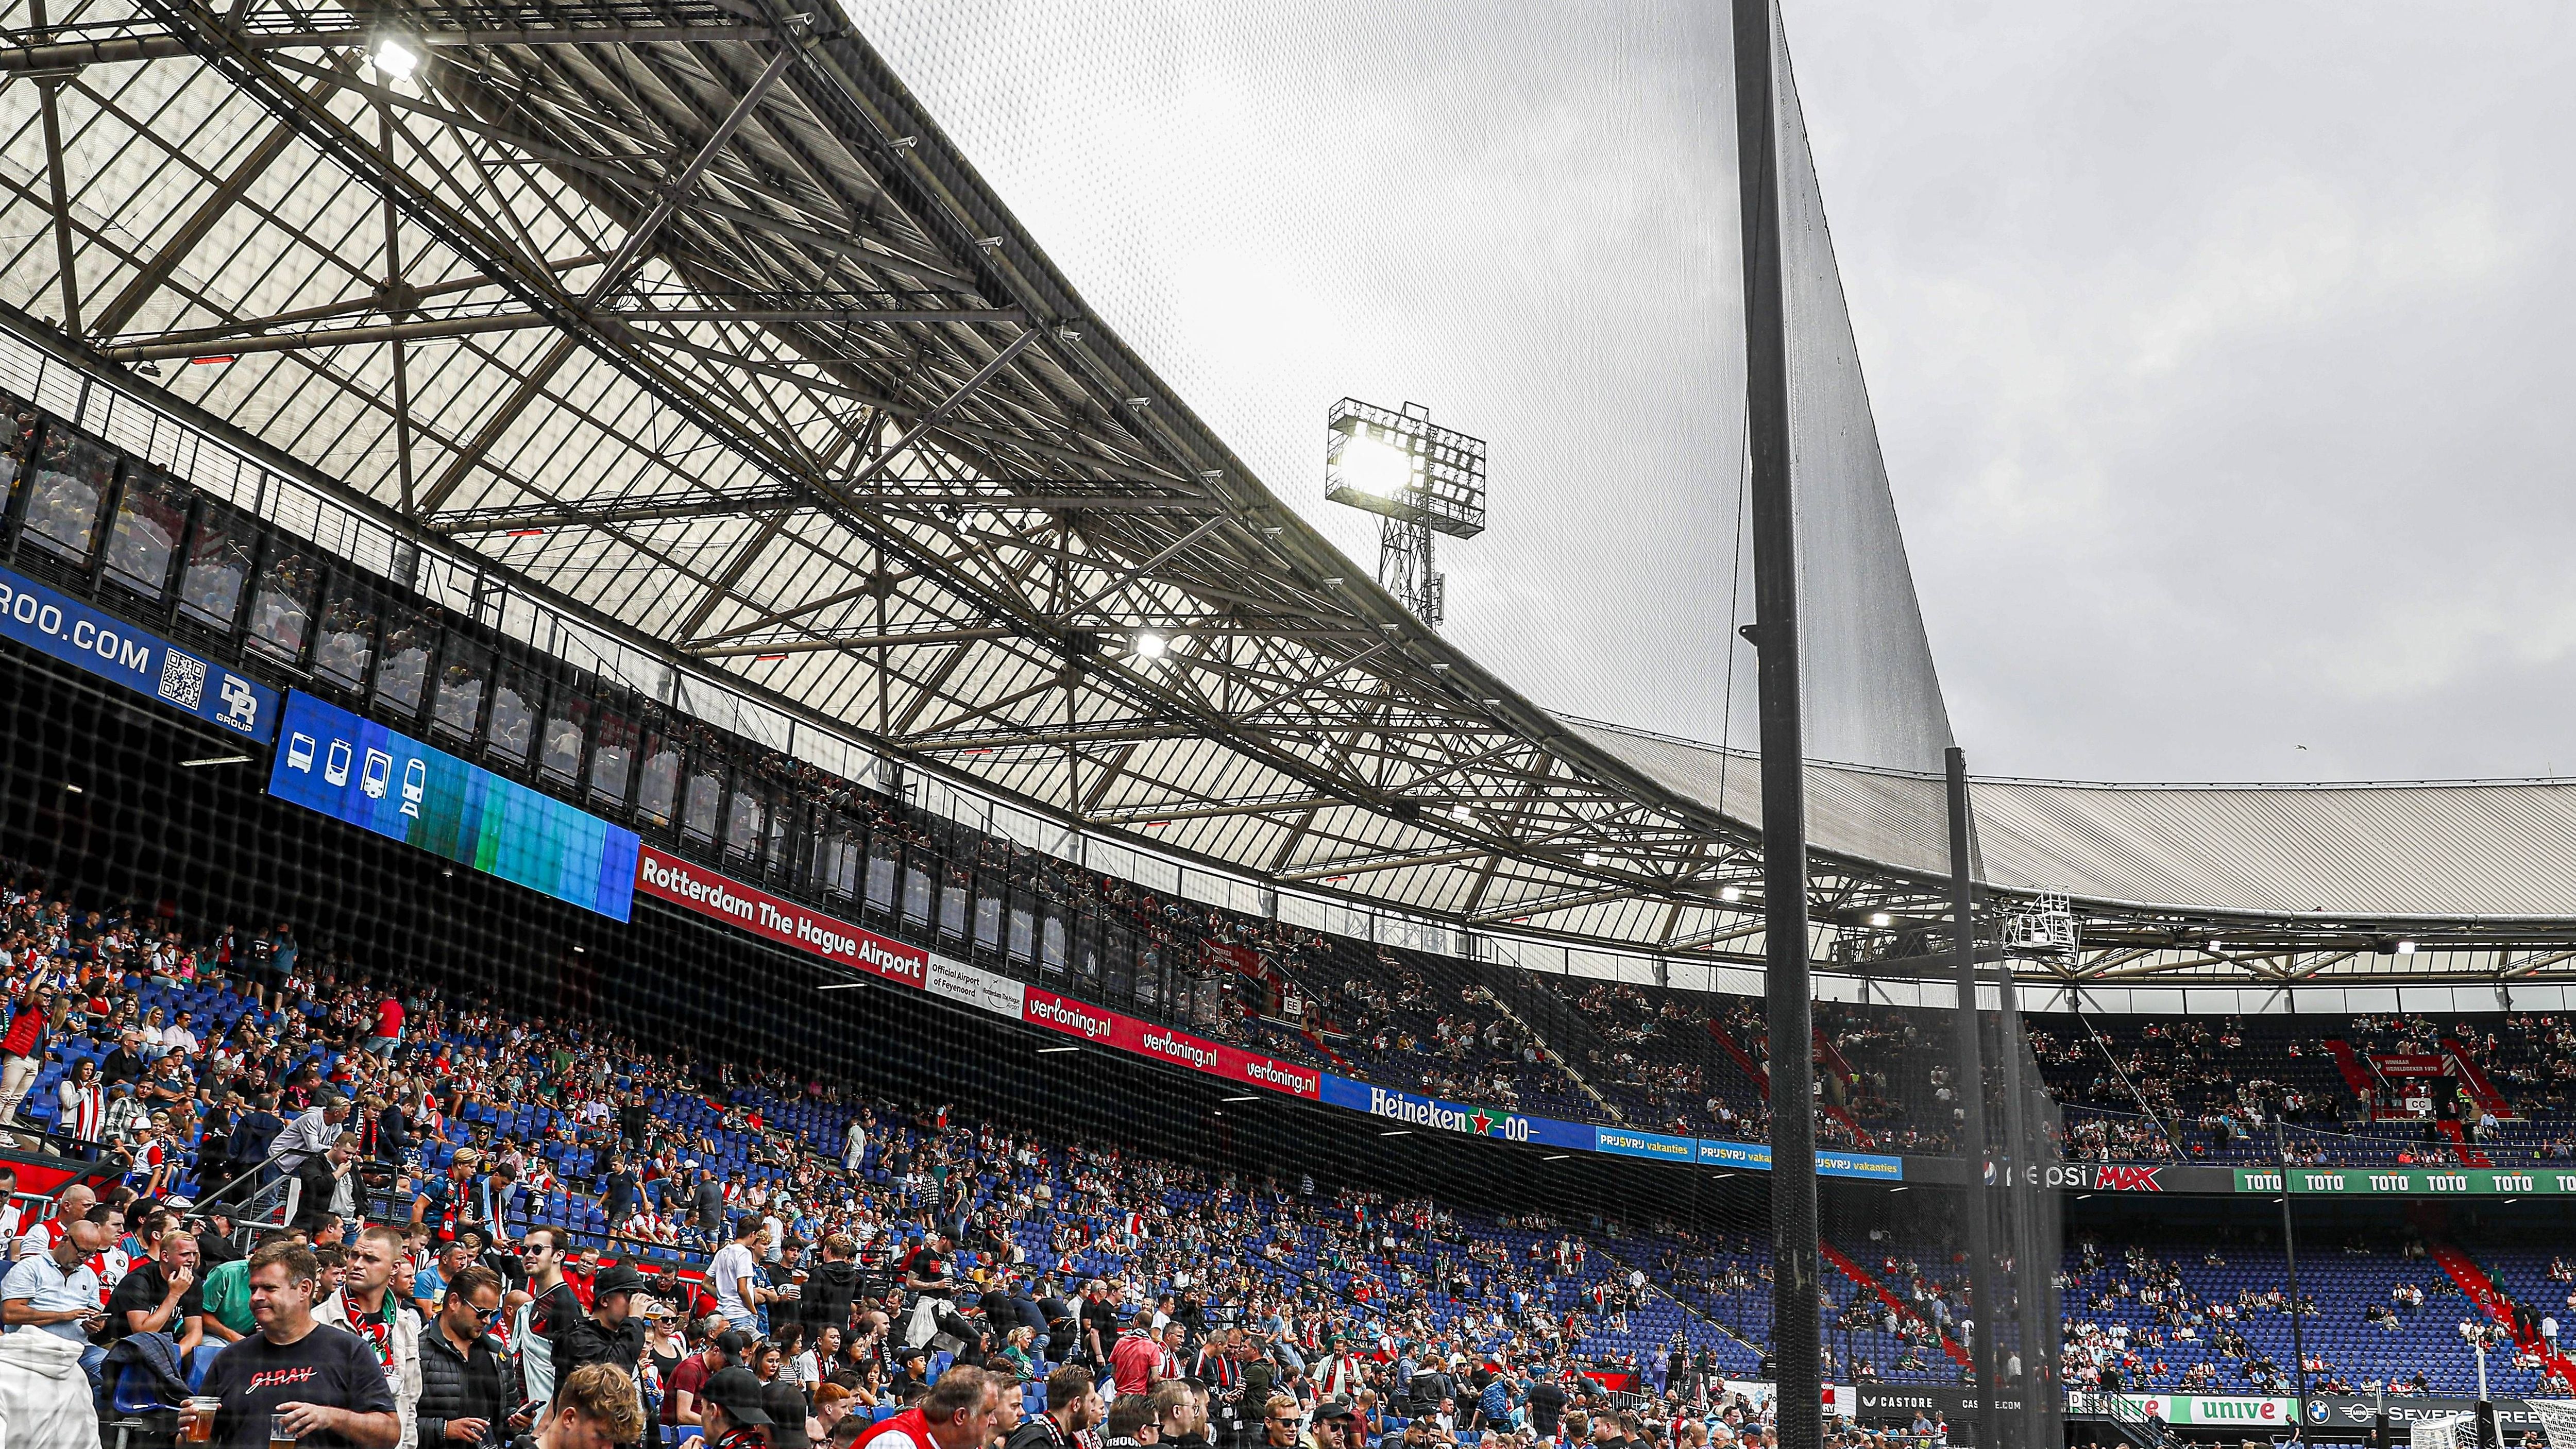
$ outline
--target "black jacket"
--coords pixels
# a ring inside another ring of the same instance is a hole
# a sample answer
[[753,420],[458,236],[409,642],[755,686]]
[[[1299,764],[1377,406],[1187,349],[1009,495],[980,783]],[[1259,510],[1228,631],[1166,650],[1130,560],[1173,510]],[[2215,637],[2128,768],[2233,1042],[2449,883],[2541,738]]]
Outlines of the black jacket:
[[801,1319],[808,1327],[808,1342],[824,1327],[834,1327],[847,1333],[853,1304],[859,1293],[858,1265],[847,1261],[824,1260],[813,1265],[797,1299]]
[[554,1369],[558,1384],[576,1368],[593,1363],[610,1364],[633,1377],[646,1342],[646,1326],[640,1319],[631,1319],[613,1329],[586,1315],[572,1325],[554,1348]]
[[434,1321],[423,1329],[420,1338],[422,1392],[418,1407],[419,1438],[424,1446],[465,1442],[445,1439],[449,1420],[479,1417],[488,1425],[485,1438],[470,1447],[476,1449],[504,1444],[508,1431],[503,1421],[509,1406],[504,1399],[503,1372],[488,1336],[477,1336],[469,1355],[460,1355]]

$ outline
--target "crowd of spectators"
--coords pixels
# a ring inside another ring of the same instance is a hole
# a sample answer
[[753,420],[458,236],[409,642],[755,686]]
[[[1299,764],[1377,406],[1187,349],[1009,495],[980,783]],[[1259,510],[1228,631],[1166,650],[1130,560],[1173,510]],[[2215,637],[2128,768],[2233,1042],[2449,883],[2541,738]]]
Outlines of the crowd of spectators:
[[[761,1432],[773,1443],[844,1442],[988,1378],[1013,1419],[1066,1407],[1050,1372],[1070,1362],[1177,1427],[1172,1383],[1208,1385],[1198,1410],[1221,1441],[1269,1439],[1281,1399],[1296,1436],[1315,1436],[1343,1405],[1367,1435],[1421,1446],[1560,1437],[1587,1407],[1618,1438],[1724,1443],[1764,1432],[1751,1403],[1729,1399],[1708,1342],[1625,1349],[1603,1333],[1661,1296],[1576,1226],[1513,1219],[1504,1235],[1437,1203],[1263,1181],[862,1097],[842,1085],[730,1061],[683,1061],[584,1022],[523,1017],[417,983],[380,983],[284,926],[188,933],[143,911],[80,909],[22,876],[0,895],[11,1129],[122,1180],[10,1208],[9,1323],[62,1342],[112,1414],[160,1360],[127,1342],[167,1343],[167,1402],[194,1391],[213,1404],[215,1443],[253,1442],[281,1414],[305,1444],[501,1445],[572,1419],[617,1425],[586,1365],[621,1372],[609,1395],[668,1434]],[[1661,1393],[1611,1403],[1584,1370]],[[271,1217],[291,1181],[292,1218],[255,1232],[242,1220]],[[143,1111],[86,1110],[93,1090]],[[757,1387],[728,1418],[726,1385]]]

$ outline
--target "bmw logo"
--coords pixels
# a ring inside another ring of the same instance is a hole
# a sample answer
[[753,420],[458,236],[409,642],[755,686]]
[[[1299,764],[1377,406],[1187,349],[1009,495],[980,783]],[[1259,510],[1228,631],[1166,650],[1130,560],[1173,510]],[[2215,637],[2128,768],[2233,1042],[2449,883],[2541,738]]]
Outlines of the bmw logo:
[[2311,1401],[2307,1404],[2308,1416],[2313,1422],[2324,1423],[2329,1420],[2332,1406],[2320,1401]]

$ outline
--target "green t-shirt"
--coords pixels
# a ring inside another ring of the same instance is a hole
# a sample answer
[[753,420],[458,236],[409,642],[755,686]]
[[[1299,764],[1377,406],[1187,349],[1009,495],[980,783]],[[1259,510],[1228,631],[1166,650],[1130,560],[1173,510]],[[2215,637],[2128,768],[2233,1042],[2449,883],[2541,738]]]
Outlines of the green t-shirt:
[[237,1333],[247,1335],[258,1330],[251,1309],[247,1259],[236,1259],[218,1265],[208,1272],[199,1289],[204,1311]]

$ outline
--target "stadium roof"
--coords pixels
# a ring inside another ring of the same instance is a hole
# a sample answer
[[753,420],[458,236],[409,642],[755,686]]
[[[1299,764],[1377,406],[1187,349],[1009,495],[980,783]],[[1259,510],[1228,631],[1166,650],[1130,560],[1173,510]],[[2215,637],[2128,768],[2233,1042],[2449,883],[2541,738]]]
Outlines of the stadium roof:
[[[1706,750],[1556,719],[1422,627],[1288,508],[1097,319],[866,42],[840,19],[761,0],[554,5],[535,13],[462,6],[217,12],[178,0],[100,0],[0,48],[5,321],[311,470],[427,549],[484,560],[502,578],[687,670],[712,671],[884,751],[1153,846],[1467,925],[1758,960],[1759,880],[1748,789],[1726,796]],[[2547,916],[2547,861],[2566,858],[2567,798],[2541,786],[2474,792],[2146,792],[2011,785],[1985,791],[1987,853],[1999,884],[2096,898],[2092,965],[2286,974],[2370,940],[2308,908],[2345,861],[2349,899],[2423,909],[2493,975],[2576,930]],[[1940,908],[1920,828],[1829,820],[1836,782],[1939,828],[1921,782],[1820,781],[1819,940],[1855,967],[1892,954]],[[2462,846],[2451,867],[2376,880],[2404,836]],[[2340,811],[2345,856],[2323,842],[2278,862],[2247,853]],[[2198,921],[2266,917],[2227,929],[2278,954],[2214,955]],[[2353,845],[2375,819],[2391,837],[2374,856]],[[2519,855],[2490,874],[2465,847]]]

